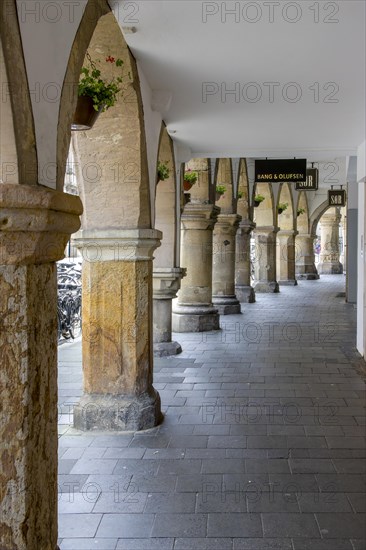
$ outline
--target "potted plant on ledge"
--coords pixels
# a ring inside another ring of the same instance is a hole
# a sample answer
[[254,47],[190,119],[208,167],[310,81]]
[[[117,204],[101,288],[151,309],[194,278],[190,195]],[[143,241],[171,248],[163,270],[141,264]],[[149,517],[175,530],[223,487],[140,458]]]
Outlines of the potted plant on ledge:
[[[76,108],[73,119],[72,130],[87,130],[92,128],[100,113],[105,111],[114,105],[117,100],[117,95],[121,90],[120,85],[122,81],[122,76],[118,76],[108,80],[102,78],[100,69],[98,69],[87,52],[87,58],[91,67],[82,67],[81,72],[81,78],[78,85],[78,99]],[[116,59],[109,55],[104,61],[117,67],[122,67],[123,63],[122,59]]]
[[254,207],[258,207],[265,199],[266,198],[262,195],[258,194],[259,195],[255,195],[254,200]]
[[184,174],[184,184],[183,182],[184,191],[189,191],[193,185],[197,182],[198,178],[198,176],[197,172],[193,171],[189,168]]
[[170,170],[168,167],[168,162],[164,162],[158,161],[157,171],[158,179],[157,183],[160,183],[158,182],[163,181],[169,178],[170,174]]
[[278,213],[281,214],[288,208],[288,203],[279,203],[278,208]]
[[297,217],[298,217],[306,212],[307,211],[303,208],[298,208],[297,211]]
[[217,185],[216,186],[216,200],[219,200],[224,193],[226,192],[226,187],[223,185],[219,185],[221,184]]

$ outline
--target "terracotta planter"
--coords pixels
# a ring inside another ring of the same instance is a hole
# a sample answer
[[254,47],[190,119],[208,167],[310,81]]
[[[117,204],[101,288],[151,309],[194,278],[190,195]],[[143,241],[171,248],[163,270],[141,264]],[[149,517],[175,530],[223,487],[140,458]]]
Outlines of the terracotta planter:
[[216,201],[218,201],[223,195],[223,193],[217,193],[216,191]]
[[184,191],[188,191],[192,188],[193,184],[191,182],[184,180],[183,185]]
[[97,112],[93,106],[93,101],[91,97],[87,96],[79,96],[71,127],[72,130],[77,131],[83,131],[91,129],[95,123],[101,112],[104,106],[101,106]]

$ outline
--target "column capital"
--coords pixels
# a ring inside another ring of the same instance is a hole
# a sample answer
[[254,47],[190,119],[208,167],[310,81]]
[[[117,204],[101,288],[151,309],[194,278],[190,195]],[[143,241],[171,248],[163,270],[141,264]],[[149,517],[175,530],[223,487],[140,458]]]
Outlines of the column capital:
[[79,236],[73,240],[76,247],[80,249],[84,260],[89,262],[108,261],[120,261],[131,262],[152,260],[154,250],[161,245],[162,233],[154,229],[120,229],[100,230],[96,229],[94,230],[84,230],[80,231]]
[[298,235],[298,231],[294,230],[282,230],[280,229],[277,233],[278,237],[294,237]]
[[234,214],[218,214],[217,221],[214,228],[214,234],[219,235],[217,234],[222,234],[235,235],[238,229],[241,218],[241,216]]
[[77,231],[80,226],[80,216],[83,210],[81,201],[78,196],[70,195],[40,186],[32,186],[17,184],[0,184],[0,265],[18,265],[41,264],[53,262],[63,258],[65,248],[71,234]]
[[242,219],[239,224],[239,230],[242,230],[248,233],[252,232],[256,227],[256,223],[247,218],[243,219]]
[[254,233],[258,235],[263,234],[278,233],[280,230],[280,228],[276,226],[256,226],[253,230]]
[[214,205],[210,204],[206,204],[188,203],[185,207],[181,217],[181,221],[183,229],[212,229],[216,222],[217,222],[217,218],[220,212],[220,208]]
[[180,282],[182,278],[186,275],[187,270],[184,268],[154,268],[153,275],[153,299],[160,299],[170,300],[176,297],[177,292],[180,287]]

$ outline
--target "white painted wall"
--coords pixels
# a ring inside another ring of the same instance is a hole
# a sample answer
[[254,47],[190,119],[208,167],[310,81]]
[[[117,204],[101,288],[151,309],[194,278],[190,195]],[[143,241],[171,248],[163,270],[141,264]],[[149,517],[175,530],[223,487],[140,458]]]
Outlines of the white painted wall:
[[366,249],[365,245],[366,225],[366,182],[366,141],[358,148],[357,169],[358,193],[358,277],[357,300],[357,348],[361,355],[365,356],[366,346],[366,337],[365,333],[366,329],[365,325],[366,319],[366,301],[365,294],[366,272]]
[[35,130],[38,156],[38,183],[52,188],[56,188],[56,166],[57,128],[61,93],[67,66],[73,42],[88,0],[80,0],[76,2],[67,2],[63,0],[54,0],[50,2],[41,2],[37,0],[17,0],[18,16],[34,117]]

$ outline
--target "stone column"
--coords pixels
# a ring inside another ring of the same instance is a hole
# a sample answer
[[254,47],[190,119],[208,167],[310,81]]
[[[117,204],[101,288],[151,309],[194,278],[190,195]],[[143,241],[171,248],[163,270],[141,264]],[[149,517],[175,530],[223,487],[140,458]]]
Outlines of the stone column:
[[13,184],[0,184],[0,312],[1,398],[0,438],[2,446],[0,472],[0,549],[5,550],[28,550],[32,549],[55,550],[57,543],[57,368],[57,286],[55,262],[63,258],[65,248],[71,234],[79,229],[82,206],[79,198],[42,187]]
[[322,217],[320,221],[321,225],[321,246],[320,261],[318,267],[318,272],[321,274],[339,274],[343,273],[343,267],[339,260],[340,256],[339,245],[339,225],[341,220],[341,216],[339,210],[335,208],[330,208]]
[[235,249],[236,241],[235,236],[242,216],[235,214],[219,214],[213,233],[213,293],[212,298],[213,304],[218,310],[219,314],[224,315],[241,313],[240,304],[235,294]]
[[[340,263],[341,263],[343,267],[343,271],[346,271],[347,261],[347,217],[343,212],[341,221],[342,236],[343,244],[343,248],[342,252],[340,256]],[[344,212],[348,212],[347,211],[345,207]]]
[[297,282],[295,274],[295,263],[296,259],[295,242],[295,236],[298,231],[288,230],[280,230],[277,234],[277,277],[279,285],[297,286]]
[[296,264],[295,266],[297,279],[310,280],[316,280],[320,278],[315,264],[314,241],[316,237],[315,235],[307,234],[298,234],[296,237],[295,244]]
[[236,267],[235,276],[235,292],[239,302],[254,303],[255,301],[255,293],[253,288],[251,285],[251,252],[250,247],[251,233],[255,227],[254,223],[247,219],[240,222],[236,235],[236,256],[235,263]]
[[172,301],[176,296],[180,286],[181,279],[186,274],[186,270],[181,268],[155,268],[153,274],[153,329],[154,351],[154,356],[166,356],[178,354],[183,350],[178,342],[172,341]]
[[173,332],[197,332],[215,330],[219,330],[219,316],[217,308],[213,307],[212,300],[212,233],[220,209],[212,204],[206,204],[198,203],[188,203],[185,207],[181,220],[181,263],[187,270],[187,275],[182,281],[181,288],[178,294],[178,300],[173,306]]
[[160,398],[152,384],[153,372],[152,313],[152,253],[160,243],[162,233],[153,229],[115,230],[84,230],[75,242],[83,256],[83,343],[84,394],[74,410],[74,427],[84,430],[140,430],[154,427],[161,421]]
[[278,227],[270,226],[263,226],[254,228],[254,233],[256,246],[254,266],[255,270],[255,283],[254,288],[255,292],[271,293],[275,293],[279,292],[279,286],[276,277],[276,235],[279,229]]

